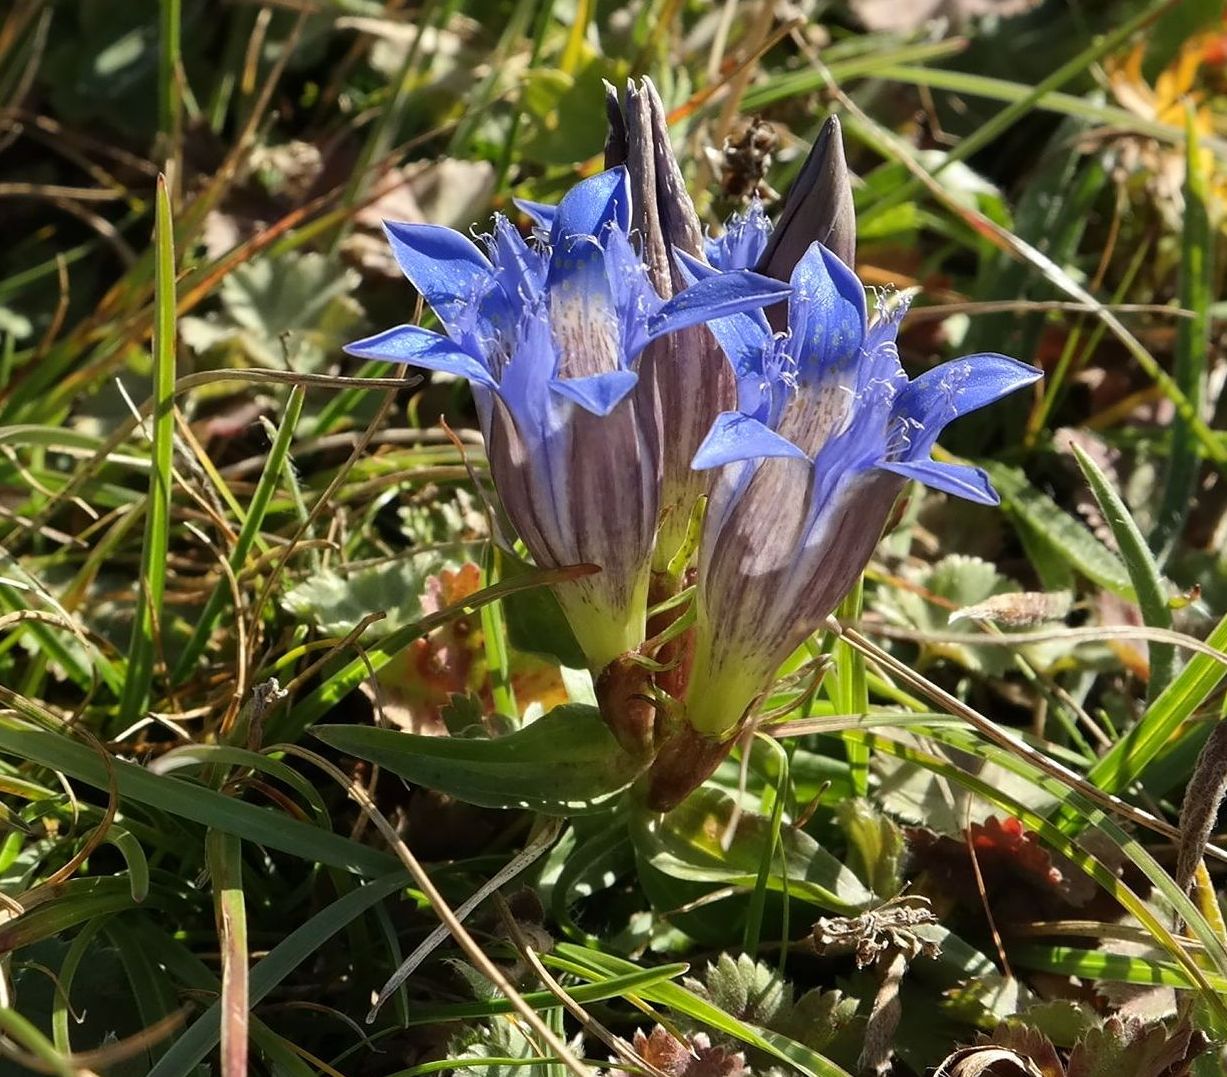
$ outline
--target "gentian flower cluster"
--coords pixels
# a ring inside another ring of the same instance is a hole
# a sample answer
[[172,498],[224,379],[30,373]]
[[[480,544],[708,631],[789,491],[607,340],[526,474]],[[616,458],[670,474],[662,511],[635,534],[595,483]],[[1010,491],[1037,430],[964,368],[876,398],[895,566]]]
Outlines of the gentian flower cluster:
[[405,363],[464,376],[472,385],[495,485],[510,522],[542,568],[594,563],[602,571],[557,586],[557,596],[594,672],[639,647],[645,637],[648,587],[658,519],[660,468],[655,421],[650,404],[637,392],[639,355],[653,342],[679,330],[782,298],[788,291],[781,283],[744,270],[707,278],[665,300],[655,291],[630,237],[631,191],[627,168],[617,166],[578,184],[548,213],[534,206],[549,238],[529,245],[505,217],[497,217],[485,251],[459,232],[438,226],[388,223],[387,233],[399,266],[436,313],[444,334],[406,324],[347,346],[350,355]]
[[[828,121],[773,230],[757,201],[716,240],[705,241],[668,140],[663,107],[647,80],[620,101],[610,94],[606,171],[575,186],[556,207],[522,205],[546,236],[527,244],[505,218],[497,218],[485,252],[456,232],[427,225],[388,225],[398,263],[443,323],[443,335],[406,325],[349,346],[350,353],[461,374],[472,383],[496,489],[512,524],[540,566],[592,563],[602,571],[555,588],[595,675],[604,716],[624,747],[643,757],[647,803],[662,811],[675,805],[715,769],[782,663],[831,613],[864,570],[902,488],[910,479],[982,504],[998,501],[984,473],[975,467],[933,460],[935,440],[948,422],[1035,381],[1040,371],[998,354],[960,358],[908,379],[895,342],[907,297],[879,294],[872,317],[854,268],[856,223],[837,121]],[[662,623],[648,621],[649,606],[693,583],[694,625],[663,648],[643,653]],[[679,576],[676,563],[695,503],[708,497],[697,561]]]

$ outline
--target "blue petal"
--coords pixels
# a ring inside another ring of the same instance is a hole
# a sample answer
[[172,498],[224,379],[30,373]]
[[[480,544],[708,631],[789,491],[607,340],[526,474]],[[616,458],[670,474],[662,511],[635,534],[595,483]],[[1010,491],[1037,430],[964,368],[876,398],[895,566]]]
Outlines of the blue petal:
[[928,459],[909,461],[898,461],[879,463],[878,467],[909,479],[913,479],[931,487],[973,502],[991,506],[999,504],[1000,500],[987,475],[982,469],[966,465],[939,462]]
[[494,388],[498,385],[482,360],[462,349],[446,337],[415,326],[403,325],[346,345],[342,348],[346,353],[359,358],[380,360],[408,364],[458,375],[488,388]]
[[819,243],[813,243],[798,263],[792,275],[793,295],[789,305],[789,320],[793,341],[792,350],[803,380],[819,376],[826,370],[855,357],[865,341],[867,321],[864,287],[851,269]]
[[754,310],[787,297],[791,289],[785,284],[749,271],[740,270],[709,276],[697,281],[663,305],[649,323],[649,338],[653,339],[666,333],[704,322]]
[[550,381],[550,388],[556,393],[572,401],[595,415],[602,416],[609,414],[627,395],[634,387],[638,379],[636,372],[619,370],[580,378],[560,378]]
[[931,369],[910,382],[900,393],[895,405],[896,414],[910,419],[917,430],[904,456],[913,460],[926,458],[945,426],[956,418],[987,405],[1041,377],[1042,371],[1011,358],[993,353],[984,353],[953,360]]
[[620,330],[624,360],[633,359],[649,342],[650,318],[662,307],[662,301],[651,282],[641,256],[625,233],[612,226],[605,234],[600,277],[589,287],[590,303],[599,302],[607,294]]
[[629,176],[625,166],[618,166],[576,184],[561,200],[551,222],[551,243],[557,247],[569,236],[599,236],[608,224],[615,223],[624,232],[629,230],[631,203]]
[[457,231],[440,226],[387,221],[384,225],[393,253],[402,271],[436,313],[449,332],[456,326],[462,314],[485,291],[493,269],[485,256],[473,242]]
[[558,354],[548,315],[544,308],[539,306],[527,309],[517,328],[509,354],[500,371],[499,395],[518,425],[527,421],[548,423],[550,404],[549,384],[556,374],[558,366]]
[[1000,354],[984,353],[960,358],[940,365],[918,376],[901,391],[896,404],[896,412],[918,421],[925,427],[922,443],[930,447],[942,428],[954,419],[991,403],[1041,378],[1041,370]]
[[700,259],[680,248],[675,247],[673,250],[674,258],[685,280],[689,283],[708,277],[717,275],[720,271]]
[[800,459],[808,462],[808,458],[802,450],[761,422],[740,412],[724,412],[719,415],[692,460],[691,467],[697,471],[722,466],[729,463],[773,457]]
[[721,270],[752,269],[758,264],[772,232],[771,223],[763,211],[761,202],[755,198],[745,213],[735,215],[727,221],[722,235],[716,240],[705,240],[705,252],[711,264]]
[[548,231],[552,228],[553,222],[558,210],[558,206],[533,201],[526,199],[514,198],[513,202],[519,209],[531,218],[538,227]]
[[528,246],[515,227],[503,215],[495,215],[492,254],[494,262],[493,276],[499,287],[489,289],[483,299],[480,308],[481,316],[499,332],[510,335],[525,305],[534,302],[544,287],[546,272],[545,262],[540,252]]
[[[763,349],[771,342],[772,332],[760,309],[711,320],[706,323],[728,358],[738,379],[755,375],[761,370]],[[695,282],[713,278],[719,272],[680,250],[675,250],[675,257],[682,275],[693,287]]]

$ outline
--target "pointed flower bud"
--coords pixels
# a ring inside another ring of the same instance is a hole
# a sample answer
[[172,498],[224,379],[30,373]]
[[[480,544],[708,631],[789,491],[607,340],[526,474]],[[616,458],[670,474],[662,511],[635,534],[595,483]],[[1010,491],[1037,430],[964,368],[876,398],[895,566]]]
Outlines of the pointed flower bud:
[[[697,469],[720,469],[720,478],[710,503],[700,551],[695,661],[686,702],[687,721],[699,732],[720,739],[732,731],[790,653],[823,622],[861,574],[876,545],[898,492],[908,478],[985,505],[998,501],[982,469],[932,460],[934,442],[948,422],[1035,381],[1042,372],[999,354],[978,354],[947,362],[910,381],[901,368],[895,340],[907,301],[881,302],[872,321],[867,316],[864,285],[838,256],[815,242],[793,269],[787,334],[774,335],[759,311],[710,323],[731,358],[738,383],[739,407],[720,415],[693,461]],[[713,272],[694,260],[687,265],[699,280]]]
[[[855,267],[856,224],[850,176],[846,163],[839,120],[833,115],[828,118],[789,191],[774,230],[756,197],[744,214],[733,216],[719,239],[706,241],[706,254],[710,265],[723,270],[750,268],[781,281],[789,279],[802,256],[814,241],[820,242],[848,266]],[[781,302],[765,310],[768,322],[775,331],[783,331],[787,323],[787,308]]]
[[760,272],[780,280],[787,280],[812,243],[819,241],[846,265],[851,267],[855,265],[856,223],[850,178],[844,152],[841,127],[838,118],[832,114],[824,124],[802,168],[790,189],[769,241],[756,263],[748,263]]
[[473,387],[494,483],[511,522],[540,567],[596,564],[602,571],[557,586],[557,596],[594,671],[643,641],[650,562],[657,522],[659,466],[655,442],[642,433],[649,422],[636,393],[638,360],[646,347],[675,331],[778,301],[787,288],[749,272],[707,278],[665,300],[655,290],[629,237],[633,209],[627,169],[614,168],[575,185],[557,207],[526,206],[548,233],[548,240],[529,245],[503,217],[497,217],[483,250],[459,232],[437,226],[389,223],[386,230],[399,266],[439,317],[444,334],[405,324],[347,347],[351,355],[405,363],[464,376]]
[[[691,327],[652,343],[645,351],[640,368],[642,401],[655,417],[662,470],[660,505],[660,532],[655,567],[661,571],[683,543],[692,508],[699,497],[708,493],[713,478],[690,468],[690,461],[717,414],[731,407],[736,395],[730,370],[713,336],[702,326]],[[610,128],[606,149],[606,165],[624,163],[629,173],[634,203],[633,229],[640,238],[649,279],[661,296],[670,297],[686,286],[673,254],[677,251],[701,257],[704,247],[703,232],[672,148],[664,107],[651,80],[644,78],[640,84],[628,83],[624,105],[610,86],[607,100]],[[737,268],[752,269],[751,262]]]

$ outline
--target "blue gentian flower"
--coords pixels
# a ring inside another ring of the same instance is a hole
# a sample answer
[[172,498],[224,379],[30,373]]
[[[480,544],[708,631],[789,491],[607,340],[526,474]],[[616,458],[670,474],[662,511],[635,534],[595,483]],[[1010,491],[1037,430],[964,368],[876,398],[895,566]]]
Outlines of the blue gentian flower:
[[[730,357],[738,383],[738,407],[719,416],[693,461],[695,468],[721,470],[710,502],[699,557],[695,657],[684,708],[689,726],[706,737],[724,738],[734,729],[791,652],[822,623],[861,574],[877,543],[898,493],[908,479],[983,504],[997,504],[997,497],[981,468],[935,461],[930,452],[946,424],[1038,379],[1041,371],[999,354],[976,354],[948,362],[909,381],[900,364],[895,338],[908,301],[897,294],[880,299],[872,322],[867,315],[864,287],[850,267],[820,243],[813,243],[792,272],[786,333],[774,334],[760,311],[719,319],[709,325]],[[711,260],[736,265],[736,251],[747,246],[734,227],[729,246]],[[686,265],[696,279],[711,279],[716,271],[691,258]]]
[[509,519],[537,563],[544,568],[593,563],[602,571],[558,586],[558,597],[594,672],[643,642],[650,563],[658,517],[659,451],[651,405],[637,391],[637,360],[648,345],[682,329],[779,301],[788,291],[785,285],[745,271],[709,277],[665,300],[654,289],[630,236],[632,201],[628,172],[619,166],[578,183],[555,208],[531,207],[549,237],[529,245],[504,217],[497,217],[483,250],[461,233],[439,226],[389,223],[386,230],[399,266],[436,313],[444,333],[404,325],[349,345],[351,355],[400,362],[459,375],[471,381],[496,489]]
[[771,220],[766,216],[761,200],[755,195],[744,213],[736,214],[727,221],[723,232],[716,238],[706,237],[704,244],[704,254],[711,267],[723,271],[758,266],[773,235]]

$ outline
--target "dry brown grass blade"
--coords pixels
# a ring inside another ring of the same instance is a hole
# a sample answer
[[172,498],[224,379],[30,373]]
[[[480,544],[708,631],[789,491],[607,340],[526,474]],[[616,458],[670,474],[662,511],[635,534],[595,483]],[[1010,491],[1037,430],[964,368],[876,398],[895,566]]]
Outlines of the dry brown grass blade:
[[[494,895],[501,905],[502,900],[497,891],[517,876],[548,850],[562,830],[562,819],[547,819],[536,835],[522,851],[518,853],[455,910],[456,918],[462,922],[490,896]],[[421,963],[442,943],[449,933],[448,927],[442,923],[411,953],[382,987],[367,1016],[368,1023],[372,1022],[384,1004]]]
[[[416,385],[418,378],[364,378],[251,369],[240,370],[204,371],[178,378],[173,393],[177,397],[195,388],[226,381],[248,382],[253,384],[268,383],[336,388],[376,388],[399,389]],[[139,422],[153,414],[153,397],[145,400],[137,410],[138,416],[129,418],[118,424],[93,454],[58,491],[50,492],[48,500],[37,511],[21,521],[19,526],[0,538],[0,548],[9,548],[13,533],[20,529],[32,533],[45,524],[48,517],[64,501],[73,497],[110,459],[137,428]]]
[[1174,630],[1151,627],[1116,625],[1100,627],[1058,627],[1053,629],[999,633],[938,632],[913,630],[887,624],[862,622],[857,627],[873,634],[888,638],[917,642],[951,643],[979,646],[1007,646],[1058,642],[1073,643],[1107,642],[1124,639],[1165,643],[1206,656],[1227,667],[1227,655],[1195,638]]
[[1097,317],[1126,350],[1159,391],[1169,400],[1195,437],[1207,457],[1221,470],[1227,467],[1227,450],[1171,375],[1166,372],[1154,357],[1111,311],[1041,251],[976,209],[963,205],[922,166],[899,138],[874,121],[827,77],[830,90],[847,110],[895,151],[892,155],[943,207],[1004,253],[1036,270],[1057,289],[1079,302],[1089,305]]
[[[42,883],[23,894],[20,900],[25,911],[38,904],[56,897],[61,884],[69,880],[88,859],[103,843],[118,813],[119,805],[119,791],[112,759],[105,746],[87,729],[78,726],[73,730],[100,756],[107,774],[107,803],[101,820],[91,831],[74,855],[63,865],[47,877]],[[16,694],[0,685],[0,702],[11,696],[15,702]]]
[[[182,1026],[191,1010],[191,1006],[185,1006],[132,1035],[108,1044],[103,1047],[70,1054],[63,1059],[69,1067],[84,1075],[109,1068],[134,1057],[171,1035]],[[33,1072],[51,1074],[58,1071],[41,1060],[6,1043],[5,1053]]]
[[78,187],[50,184],[37,184],[21,182],[1,182],[0,187],[0,198],[31,198],[47,200],[66,199],[81,201],[104,202],[120,200],[127,196],[125,189],[106,190],[98,188]]
[[655,1077],[673,1077],[641,1056],[626,1040],[611,1031],[584,1009],[545,967],[502,895],[495,892],[494,899],[502,921],[519,953],[545,987],[581,1025],[586,1030],[606,1044],[623,1064],[630,1067],[630,1072],[643,1071]]
[[[318,497],[283,551],[281,557],[272,568],[258,597],[252,606],[251,615],[253,622],[257,621],[297,543],[303,539],[328,506],[352,469],[365,452],[370,440],[382,425],[395,399],[395,391],[388,390],[362,436],[356,441],[348,458],[337,470],[331,481]],[[401,365],[395,368],[399,378],[393,380],[399,389],[414,381],[405,378],[406,367]],[[254,665],[254,655],[249,655],[249,662]]]

